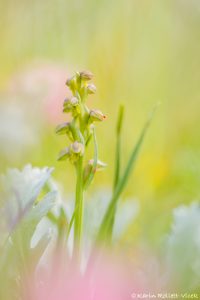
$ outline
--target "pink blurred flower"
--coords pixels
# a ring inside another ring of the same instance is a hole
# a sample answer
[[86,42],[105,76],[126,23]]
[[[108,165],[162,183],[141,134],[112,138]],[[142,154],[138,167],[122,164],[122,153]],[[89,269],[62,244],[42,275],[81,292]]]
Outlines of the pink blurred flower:
[[101,259],[99,258],[90,263],[86,270],[83,274],[79,271],[75,264],[71,263],[67,263],[64,267],[64,262],[57,259],[56,264],[51,270],[42,274],[42,276],[40,271],[36,276],[34,281],[31,281],[31,288],[25,294],[25,299],[34,300],[42,300],[46,299],[51,300],[64,300],[68,299],[73,300],[114,300],[131,299],[132,289],[133,291],[133,283],[126,264],[122,263],[119,258],[116,260],[108,256],[103,256]]
[[62,119],[61,110],[62,104],[65,97],[69,95],[69,89],[65,85],[66,80],[69,75],[67,68],[62,67],[56,64],[50,63],[41,63],[39,64],[30,65],[27,69],[22,72],[15,75],[15,76],[11,81],[9,86],[9,90],[13,95],[18,96],[22,99],[29,103],[29,108],[35,109],[38,113],[38,108],[43,118],[46,117],[47,121],[54,124],[58,122]]
[[134,253],[134,261],[124,253],[120,255],[116,255],[112,253],[100,254],[96,252],[92,259],[90,259],[85,271],[81,271],[77,264],[68,258],[57,254],[50,264],[44,269],[40,267],[34,275],[25,285],[26,287],[24,300],[42,300],[46,299],[51,300],[116,300],[140,299],[140,295],[151,293],[162,293],[170,290],[169,282],[169,278],[163,263],[160,263],[158,259],[148,254]]

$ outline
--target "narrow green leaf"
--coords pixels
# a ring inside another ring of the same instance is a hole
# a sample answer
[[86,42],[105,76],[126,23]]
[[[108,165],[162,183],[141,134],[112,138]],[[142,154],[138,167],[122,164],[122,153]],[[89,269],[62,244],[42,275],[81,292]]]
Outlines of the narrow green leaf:
[[[115,159],[115,171],[113,189],[113,195],[115,192],[115,190],[119,181],[121,169],[121,137],[122,127],[124,115],[124,106],[122,105],[120,105],[118,113],[118,116],[116,130],[116,147],[115,154],[116,152]],[[114,226],[115,219],[116,209],[113,211],[113,215],[110,222],[110,230],[108,230],[108,239],[111,239],[112,235],[112,229]]]
[[114,186],[113,190],[114,189],[115,189],[118,183],[119,178],[120,174],[121,156],[121,133],[123,121],[124,113],[124,106],[121,105],[119,108],[118,117],[116,132],[117,134],[116,151],[115,168]]
[[110,237],[110,231],[112,234],[113,226],[113,222],[112,222],[116,207],[120,196],[126,185],[137,160],[138,156],[140,150],[145,136],[150,124],[154,114],[157,107],[158,106],[156,106],[151,113],[140,135],[135,147],[134,148],[127,164],[124,172],[116,187],[109,205],[105,214],[98,233],[97,236],[97,241],[107,240],[108,238],[108,234]]

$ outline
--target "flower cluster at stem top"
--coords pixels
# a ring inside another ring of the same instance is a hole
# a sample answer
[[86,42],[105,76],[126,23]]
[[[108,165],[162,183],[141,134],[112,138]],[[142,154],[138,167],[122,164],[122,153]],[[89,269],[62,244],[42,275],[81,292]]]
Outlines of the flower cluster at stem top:
[[[73,163],[77,164],[76,163],[80,158],[84,156],[85,150],[91,139],[93,134],[94,126],[94,122],[103,121],[106,117],[100,110],[96,109],[89,109],[86,104],[87,97],[91,94],[93,94],[96,92],[96,88],[94,84],[89,82],[93,78],[93,74],[89,71],[78,72],[66,81],[66,85],[68,86],[72,93],[72,97],[64,99],[63,108],[63,113],[70,113],[72,117],[71,121],[67,122],[61,124],[56,127],[56,133],[59,135],[67,135],[70,142],[70,145],[62,150],[59,154],[58,159],[60,161],[68,159]],[[91,159],[86,167],[87,171],[92,165],[92,161]],[[98,165],[101,168],[105,165],[99,161],[96,166],[98,169]]]

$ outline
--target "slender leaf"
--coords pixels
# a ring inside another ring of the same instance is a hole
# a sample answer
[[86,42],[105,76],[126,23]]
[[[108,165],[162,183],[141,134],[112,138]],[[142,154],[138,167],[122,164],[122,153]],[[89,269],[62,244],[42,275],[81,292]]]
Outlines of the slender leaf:
[[[121,136],[122,128],[124,113],[124,106],[121,105],[119,108],[117,123],[116,130],[116,148],[115,153],[116,151],[115,162],[115,171],[113,189],[113,195],[115,192],[115,190],[119,181],[121,168]],[[115,221],[115,217],[116,211],[114,211],[113,214],[111,221],[110,230],[108,230],[107,235],[108,235],[108,239],[111,240],[112,234],[112,229],[114,225]]]
[[121,159],[121,133],[123,121],[124,113],[124,106],[121,105],[119,108],[118,117],[116,132],[117,134],[116,151],[115,166],[115,170],[114,185],[114,189],[115,189],[118,183],[120,175]]
[[113,230],[113,222],[112,222],[115,212],[118,201],[120,196],[124,189],[133,170],[138,157],[139,152],[141,148],[143,141],[148,129],[154,114],[157,107],[157,105],[153,110],[143,128],[135,147],[134,148],[127,164],[124,172],[116,187],[109,205],[105,214],[98,233],[97,236],[97,241],[100,240],[104,240],[102,239],[108,240],[108,235],[110,238],[110,232],[114,231]]

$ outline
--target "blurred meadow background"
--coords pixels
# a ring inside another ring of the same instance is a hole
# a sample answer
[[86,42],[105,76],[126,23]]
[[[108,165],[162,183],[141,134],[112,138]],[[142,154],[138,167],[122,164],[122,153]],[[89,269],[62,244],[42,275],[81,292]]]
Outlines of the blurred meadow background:
[[200,111],[200,2],[196,0],[145,0],[125,0],[95,1],[89,0],[23,1],[0,0],[0,34],[1,38],[0,55],[0,155],[1,173],[8,167],[22,168],[25,164],[30,163],[35,166],[51,166],[55,168],[53,177],[61,185],[66,195],[73,193],[75,176],[72,168],[68,162],[60,163],[56,161],[57,153],[65,144],[62,138],[56,136],[54,130],[56,125],[65,119],[62,113],[62,103],[68,91],[64,81],[77,70],[90,69],[95,75],[94,82],[98,89],[96,94],[90,98],[89,106],[101,109],[107,116],[107,120],[97,127],[100,158],[108,164],[107,169],[97,175],[88,193],[92,193],[97,189],[109,189],[112,185],[114,158],[116,122],[119,104],[125,104],[125,120],[123,128],[123,162],[124,165],[150,110],[157,102],[161,103],[144,143],[135,171],[122,198],[137,198],[140,205],[140,213],[125,237],[126,241],[134,236],[136,240],[146,239],[155,247],[160,241],[159,237],[169,231],[172,215],[172,209],[183,203],[188,204],[200,198],[200,133],[199,129]]

